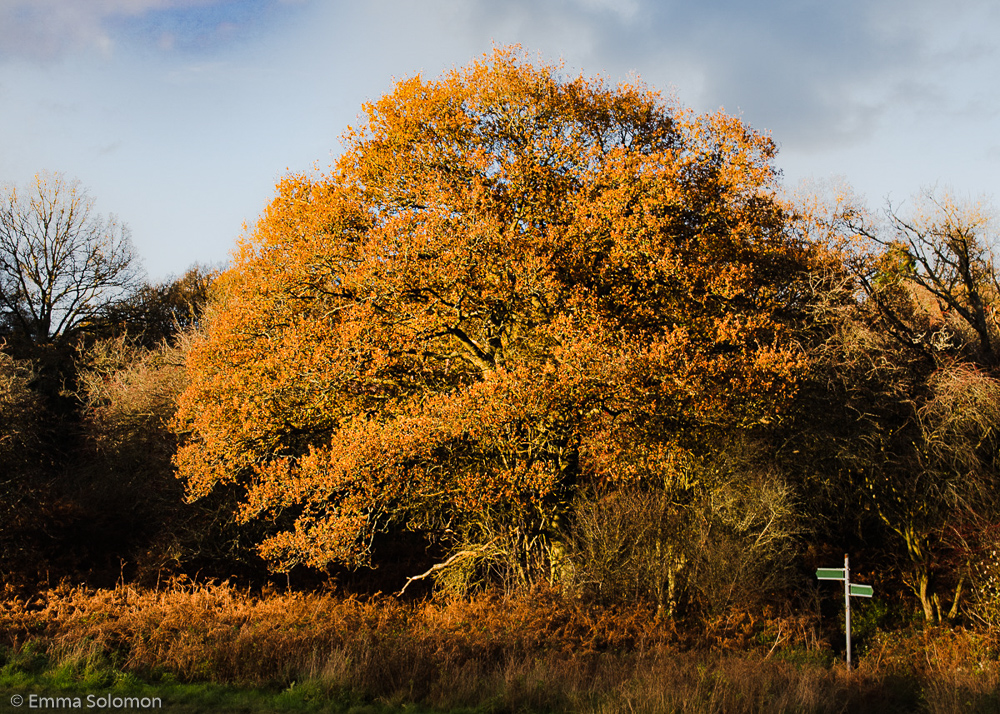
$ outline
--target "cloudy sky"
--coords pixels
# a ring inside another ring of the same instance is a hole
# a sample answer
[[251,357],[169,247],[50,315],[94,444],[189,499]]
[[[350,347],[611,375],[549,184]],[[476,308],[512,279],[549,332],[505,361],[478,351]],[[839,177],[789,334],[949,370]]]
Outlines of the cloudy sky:
[[1000,201],[1000,42],[1000,4],[983,0],[462,0],[0,0],[0,181],[23,183],[42,170],[62,172],[86,185],[102,213],[114,213],[129,226],[150,278],[158,280],[183,272],[191,263],[222,264],[247,220],[252,222],[272,195],[275,182],[286,172],[328,167],[339,150],[339,137],[356,119],[362,103],[388,92],[395,80],[418,73],[430,78],[490,51],[491,46],[516,43],[549,61],[564,60],[570,70],[618,81],[637,77],[699,111],[725,110],[770,133],[781,147],[778,162],[790,187],[805,179],[843,178],[874,205],[903,200],[925,186],[947,187],[965,196],[986,195]]

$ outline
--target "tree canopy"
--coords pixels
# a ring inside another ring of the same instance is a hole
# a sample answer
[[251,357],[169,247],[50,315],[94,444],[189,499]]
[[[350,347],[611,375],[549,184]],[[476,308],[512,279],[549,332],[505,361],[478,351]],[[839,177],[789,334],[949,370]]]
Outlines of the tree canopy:
[[279,567],[365,562],[374,532],[400,525],[446,532],[472,528],[489,511],[525,534],[544,534],[576,490],[647,484],[683,489],[696,475],[692,465],[707,442],[728,430],[766,428],[792,397],[804,359],[788,327],[800,294],[803,248],[787,228],[787,214],[778,197],[773,141],[723,113],[698,116],[642,86],[563,76],[560,67],[530,64],[517,49],[503,49],[437,80],[406,78],[391,93],[364,107],[364,123],[346,134],[346,150],[326,176],[289,175],[219,280],[203,334],[188,356],[190,385],[181,397],[176,427],[185,437],[175,461],[193,499],[231,482],[245,489],[239,517],[275,522],[261,552]]

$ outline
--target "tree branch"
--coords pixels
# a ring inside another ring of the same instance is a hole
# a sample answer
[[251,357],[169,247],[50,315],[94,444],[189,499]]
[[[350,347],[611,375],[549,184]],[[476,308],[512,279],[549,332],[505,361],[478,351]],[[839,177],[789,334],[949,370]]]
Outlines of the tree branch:
[[424,579],[441,570],[459,561],[474,555],[478,555],[486,551],[489,546],[497,539],[495,539],[477,549],[471,550],[464,550],[454,554],[445,561],[434,565],[424,573],[416,576],[409,577],[401,590],[396,595],[401,597],[411,582]]

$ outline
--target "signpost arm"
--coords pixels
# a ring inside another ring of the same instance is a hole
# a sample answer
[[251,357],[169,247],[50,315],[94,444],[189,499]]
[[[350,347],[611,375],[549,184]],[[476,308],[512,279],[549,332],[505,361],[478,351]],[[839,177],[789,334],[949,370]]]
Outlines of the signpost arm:
[[850,611],[850,582],[848,554],[845,554],[844,568],[845,598],[845,619],[846,641],[846,657],[847,669],[850,670],[851,666],[851,634]]

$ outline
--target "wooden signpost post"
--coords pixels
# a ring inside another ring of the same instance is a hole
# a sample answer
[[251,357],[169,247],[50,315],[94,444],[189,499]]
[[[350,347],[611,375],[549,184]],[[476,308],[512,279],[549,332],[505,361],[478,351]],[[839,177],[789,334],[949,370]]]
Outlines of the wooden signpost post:
[[850,596],[865,597],[872,597],[874,589],[870,586],[850,583],[849,560],[845,553],[844,568],[818,568],[816,574],[819,580],[843,580],[845,588],[845,620],[846,642],[846,655],[847,669],[851,668],[851,636],[850,613]]

